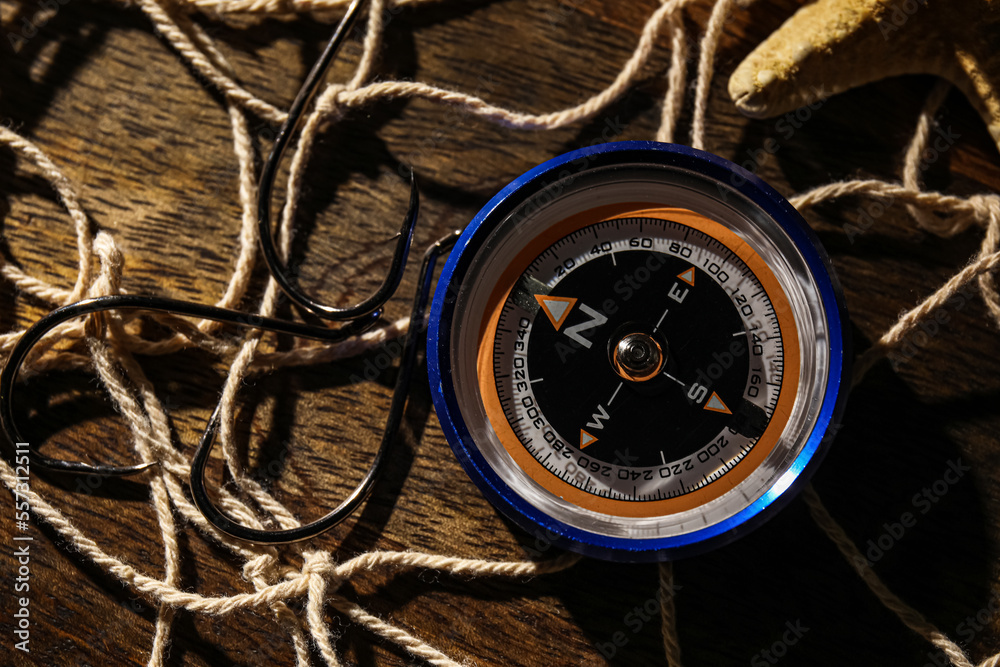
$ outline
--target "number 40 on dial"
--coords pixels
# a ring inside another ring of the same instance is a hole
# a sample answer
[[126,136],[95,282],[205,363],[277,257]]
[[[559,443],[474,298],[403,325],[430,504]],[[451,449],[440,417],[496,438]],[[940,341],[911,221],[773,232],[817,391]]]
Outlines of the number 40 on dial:
[[682,146],[644,142],[624,142],[575,151],[537,167],[507,186],[469,224],[445,267],[434,300],[428,334],[428,361],[435,407],[452,448],[475,483],[499,509],[522,527],[584,554],[626,561],[668,559],[725,543],[761,522],[794,495],[823,457],[827,431],[844,406],[846,316],[841,292],[824,251],[800,217],[784,199],[756,177],[713,155]]

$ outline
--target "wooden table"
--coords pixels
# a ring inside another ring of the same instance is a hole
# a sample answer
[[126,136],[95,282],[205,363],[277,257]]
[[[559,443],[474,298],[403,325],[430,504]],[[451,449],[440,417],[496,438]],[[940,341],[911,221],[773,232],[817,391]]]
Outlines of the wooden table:
[[[100,3],[66,2],[14,53],[5,43],[0,68],[0,119],[42,147],[75,185],[95,227],[110,232],[126,255],[125,289],[210,303],[217,299],[233,266],[239,223],[236,168],[228,116],[218,94],[187,68],[138,10]],[[898,369],[883,361],[853,393],[840,434],[814,485],[889,586],[979,659],[1000,649],[1000,624],[992,612],[1000,534],[1000,339],[979,298],[950,309],[948,323]],[[400,163],[412,165],[420,179],[423,205],[415,249],[462,225],[506,182],[549,157],[592,142],[612,127],[616,139],[649,139],[655,134],[669,53],[665,36],[642,83],[593,121],[551,132],[509,131],[425,102],[382,104],[352,115],[323,136],[312,160],[295,244],[305,285],[326,302],[344,305],[373,290],[389,261],[392,234],[405,209],[406,187],[396,174]],[[676,563],[678,626],[686,665],[785,665],[925,665],[932,650],[878,603],[797,501],[767,525],[729,547]],[[379,571],[348,582],[340,592],[461,661],[501,665],[586,665],[663,663],[659,617],[643,610],[655,607],[657,567],[585,560],[567,571],[523,582]],[[607,85],[627,58],[656,2],[514,0],[507,2],[443,2],[393,13],[378,77],[431,81],[522,110],[548,111],[574,104]],[[800,3],[795,0],[760,0],[727,23],[710,104],[709,149],[740,163],[769,136],[780,140],[780,150],[761,164],[761,174],[787,196],[833,180],[865,175],[897,179],[902,154],[933,80],[919,76],[885,81],[833,97],[786,139],[772,120],[750,121],[737,114],[725,91],[729,71]],[[259,376],[241,395],[240,421],[249,470],[265,477],[273,461],[285,461],[273,488],[304,520],[319,515],[359,479],[378,440],[395,373],[356,383],[384,349],[352,360]],[[334,551],[339,560],[372,549],[408,549],[472,557],[519,559],[534,547],[529,537],[494,512],[456,463],[433,412],[425,376],[418,375],[401,433],[399,452],[361,513],[309,545]],[[73,553],[45,524],[32,527],[31,656],[7,650],[12,646],[14,513],[11,500],[0,514],[3,650],[18,665],[145,665],[156,616],[148,601]],[[976,252],[980,231],[943,241],[918,231],[902,205],[889,205],[867,233],[853,239],[844,229],[874,202],[851,197],[807,214],[833,258],[852,314],[856,350],[863,350],[905,311],[944,282]],[[126,460],[129,447],[104,396],[87,373],[59,373],[34,379],[22,389],[26,432],[52,454]],[[150,574],[160,575],[164,553],[145,484],[108,482],[91,491],[85,479],[38,476],[32,485],[107,550]],[[31,273],[68,287],[76,273],[71,226],[44,179],[0,149],[0,212],[5,254]],[[203,18],[250,91],[286,108],[331,27],[305,17],[236,27]],[[265,611],[218,618],[178,614],[169,665],[291,665],[294,656],[284,633]],[[226,365],[203,351],[142,360],[170,412],[178,449],[189,456],[221,388]],[[1000,161],[980,119],[962,96],[952,93],[939,119],[961,139],[923,174],[928,187],[965,195],[1000,188]],[[217,596],[250,589],[229,553],[184,526],[182,587]],[[414,658],[329,612],[349,664],[411,665]],[[2,284],[0,318],[5,332],[29,324],[47,309]],[[34,19],[35,4],[1,0],[4,33]],[[406,315],[418,262],[412,262],[387,317]],[[692,35],[707,23],[710,2],[695,2],[686,17]],[[352,42],[331,75],[343,79],[361,50]],[[266,148],[269,123],[251,117],[251,127]],[[957,462],[968,468],[954,484],[940,482]],[[690,127],[690,97],[681,132]],[[917,522],[901,529],[907,511]]]

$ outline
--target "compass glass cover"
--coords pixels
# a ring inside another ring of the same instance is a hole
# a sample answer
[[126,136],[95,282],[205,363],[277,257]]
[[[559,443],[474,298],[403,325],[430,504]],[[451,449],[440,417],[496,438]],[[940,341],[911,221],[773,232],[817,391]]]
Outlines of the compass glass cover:
[[821,457],[826,433],[842,405],[844,312],[840,292],[824,253],[792,207],[758,179],[715,156],[679,146],[628,141],[575,152],[544,164],[501,191],[468,227],[445,268],[432,309],[428,345],[433,397],[447,437],[467,472],[496,506],[525,529],[584,553],[623,560],[665,559],[728,541],[760,522],[791,496]]

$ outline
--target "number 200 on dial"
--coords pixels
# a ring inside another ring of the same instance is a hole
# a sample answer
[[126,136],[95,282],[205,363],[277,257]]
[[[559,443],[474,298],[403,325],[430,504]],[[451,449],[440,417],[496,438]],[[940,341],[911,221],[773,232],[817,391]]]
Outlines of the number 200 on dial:
[[677,145],[625,142],[567,154],[528,173],[499,194],[468,227],[444,271],[433,305],[428,341],[429,363],[436,408],[453,449],[477,485],[498,508],[526,529],[580,552],[620,560],[664,559],[727,542],[763,520],[788,499],[821,459],[826,431],[842,407],[844,316],[841,296],[825,256],[793,209],[761,181],[714,156]]

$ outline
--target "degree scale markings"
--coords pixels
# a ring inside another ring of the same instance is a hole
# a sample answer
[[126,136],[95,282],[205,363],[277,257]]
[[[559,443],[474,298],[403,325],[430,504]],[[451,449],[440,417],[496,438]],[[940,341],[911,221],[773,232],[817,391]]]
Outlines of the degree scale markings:
[[[662,379],[678,397],[695,384],[709,385],[699,404],[722,420],[741,414],[743,402],[751,403],[770,420],[778,403],[784,369],[767,363],[783,354],[780,329],[769,294],[738,254],[700,229],[665,220],[624,217],[598,223],[571,233],[539,251],[521,275],[539,290],[530,296],[534,311],[509,299],[503,302],[491,347],[496,391],[508,398],[501,409],[508,423],[522,418],[517,438],[523,444],[529,436],[537,445],[531,457],[558,479],[593,496],[641,503],[677,498],[703,489],[738,467],[760,438],[730,433],[720,421],[716,434],[688,453],[678,452],[653,431],[649,438],[655,460],[631,464],[628,458],[615,462],[615,450],[636,451],[637,443],[625,442],[615,434],[617,415],[635,401],[633,384],[616,379],[600,399],[585,399],[586,383],[563,383],[557,370],[539,370],[531,359],[540,341],[556,334],[555,348],[548,346],[545,355],[570,366],[590,348],[575,344],[565,336],[565,329],[600,319],[587,314],[587,310],[605,317],[607,321],[581,331],[594,350],[605,350],[612,331],[619,323],[617,312],[642,299],[642,288],[665,295],[674,281],[692,292],[688,298],[697,299],[699,285],[726,287],[728,306],[738,313],[737,294],[747,308],[736,327],[727,327],[719,334],[733,345],[744,344],[736,357],[748,358],[752,331],[769,331],[761,345],[763,362],[754,365],[756,380],[740,377],[742,396],[712,389],[723,364],[684,368],[686,349],[671,349],[670,354],[680,357],[680,368],[667,366]],[[574,433],[551,422],[560,420],[552,394],[568,394],[579,415]],[[684,309],[675,312],[663,302],[650,323],[670,338]],[[568,292],[579,276],[600,276],[603,281],[596,292],[588,288]],[[542,309],[539,294],[573,304],[557,313]],[[599,408],[607,410],[608,418],[596,421],[606,430],[580,429]],[[728,347],[720,347],[717,359],[725,361],[734,354]],[[684,263],[663,273],[662,280],[656,273],[660,265]],[[684,486],[682,479],[697,480]]]
[[777,192],[756,180],[733,186],[733,165],[701,151],[652,142],[622,142],[569,153],[530,170],[506,187],[467,225],[440,275],[427,330],[429,382],[442,429],[463,468],[499,511],[530,533],[551,529],[559,546],[613,561],[645,561],[686,556],[726,543],[781,508],[818,464],[841,415],[846,395],[848,320],[832,265],[809,226]]
[[[563,266],[583,267],[588,261],[592,261],[592,258],[584,256],[571,257],[570,259],[562,259],[567,249],[565,246],[581,234],[577,232],[561,240],[554,244],[541,255],[539,259],[543,259],[545,256],[550,255],[557,260],[561,260]],[[710,398],[704,402],[705,409],[717,412],[729,414],[731,413],[723,401],[719,398],[717,394],[713,393]],[[726,258],[731,260],[736,257],[734,253],[717,241],[699,232],[695,234],[702,237],[706,240],[709,247],[718,247],[725,250]],[[565,271],[561,270],[555,271],[555,275],[544,281],[538,281],[534,278],[531,282],[543,282],[548,289],[545,291],[551,291],[560,281],[557,279],[565,275]],[[679,275],[686,283],[690,285],[694,283],[694,279],[693,266]],[[588,433],[582,430],[580,440],[582,449],[584,443],[588,444],[592,444],[598,440]],[[558,322],[552,313],[551,315],[546,308],[546,313],[554,325],[561,325],[564,317],[559,317]],[[562,297],[566,302],[574,303],[578,297]],[[718,475],[706,474],[703,477],[705,481],[712,479]],[[535,269],[540,271],[543,267],[540,262],[536,260],[533,264],[539,265]],[[738,270],[742,267],[734,266],[738,274],[745,274],[746,270]],[[657,328],[662,322],[667,313],[665,311],[657,324]],[[682,386],[686,386],[683,382],[670,376],[678,384]],[[689,254],[687,255],[696,260],[700,258]],[[780,383],[771,383],[771,386],[780,386]],[[568,312],[560,312],[559,315],[568,315]],[[729,268],[728,264],[722,264],[723,267]],[[641,229],[644,221],[639,221]],[[613,397],[617,395],[617,390],[613,395]],[[688,236],[689,232],[684,235]]]

